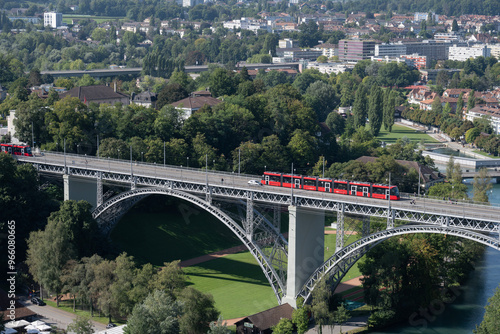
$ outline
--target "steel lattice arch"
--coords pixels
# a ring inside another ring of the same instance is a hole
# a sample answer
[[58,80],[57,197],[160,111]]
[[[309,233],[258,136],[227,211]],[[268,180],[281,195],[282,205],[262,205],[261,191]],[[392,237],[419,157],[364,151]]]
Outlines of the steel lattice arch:
[[362,238],[344,247],[338,251],[321,266],[309,277],[299,293],[296,297],[303,297],[305,302],[308,302],[316,285],[322,278],[326,277],[334,290],[347,272],[370,248],[383,241],[391,237],[400,235],[420,233],[429,233],[442,234],[460,237],[480,243],[500,251],[500,240],[481,233],[471,231],[464,229],[446,226],[418,225],[406,225],[377,232]]
[[281,302],[285,289],[286,283],[286,279],[282,265],[283,260],[287,258],[287,242],[279,230],[262,215],[259,212],[252,208],[255,218],[251,222],[243,221],[243,227],[238,224],[229,215],[213,204],[200,198],[188,193],[168,188],[151,187],[130,190],[119,194],[104,203],[95,209],[92,213],[94,219],[96,219],[102,231],[109,233],[117,222],[119,217],[125,213],[131,206],[147,196],[155,194],[171,196],[179,198],[189,202],[205,210],[214,216],[229,228],[242,242],[248,249],[258,262],[270,284],[279,302]]

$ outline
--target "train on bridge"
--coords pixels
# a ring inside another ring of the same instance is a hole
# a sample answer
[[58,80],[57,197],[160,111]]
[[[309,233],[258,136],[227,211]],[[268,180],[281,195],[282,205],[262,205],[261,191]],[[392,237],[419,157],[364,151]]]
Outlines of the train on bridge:
[[5,153],[15,155],[29,156],[33,156],[30,145],[25,145],[19,144],[21,145],[13,144],[6,144],[2,143],[1,145],[0,143],[0,150]]
[[289,188],[300,189],[314,191],[333,193],[348,195],[381,199],[400,200],[400,194],[397,186],[393,185],[375,184],[368,182],[341,180],[311,176],[306,176],[276,172],[269,172],[265,171],[260,184],[264,185]]

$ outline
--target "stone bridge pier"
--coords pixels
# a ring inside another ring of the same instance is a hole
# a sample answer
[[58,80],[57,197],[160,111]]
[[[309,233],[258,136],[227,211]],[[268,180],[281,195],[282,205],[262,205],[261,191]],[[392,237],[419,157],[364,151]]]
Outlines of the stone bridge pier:
[[64,194],[64,200],[84,200],[88,202],[92,205],[92,209],[96,208],[98,205],[102,204],[102,183],[97,179],[92,179],[74,176],[73,175],[63,174]]
[[309,277],[324,263],[324,229],[325,215],[324,211],[309,209],[293,206],[289,206],[289,228],[288,251],[288,259],[287,278],[286,293],[283,299],[282,303],[289,303],[292,307],[296,308],[296,297]]

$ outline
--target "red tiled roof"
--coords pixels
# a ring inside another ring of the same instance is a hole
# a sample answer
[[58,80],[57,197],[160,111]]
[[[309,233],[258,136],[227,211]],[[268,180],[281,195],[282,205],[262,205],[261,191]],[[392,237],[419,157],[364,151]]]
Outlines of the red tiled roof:
[[201,108],[205,105],[213,106],[223,102],[222,101],[212,97],[208,96],[198,96],[194,97],[188,97],[179,101],[175,102],[171,104],[172,106],[181,108],[181,104],[183,108],[189,109],[193,110],[196,110]]

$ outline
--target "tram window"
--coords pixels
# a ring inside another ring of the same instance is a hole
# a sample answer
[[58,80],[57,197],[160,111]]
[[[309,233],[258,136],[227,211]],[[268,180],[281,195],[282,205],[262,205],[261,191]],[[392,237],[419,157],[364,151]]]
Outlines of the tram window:
[[284,175],[283,179],[283,183],[291,183],[291,177],[285,177]]
[[373,193],[376,194],[383,194],[381,195],[385,194],[385,189],[380,187],[373,187]]
[[304,185],[312,186],[316,186],[316,180],[304,179],[303,182],[304,180]]
[[336,189],[343,190],[347,190],[347,184],[343,183],[335,183],[334,185]]

